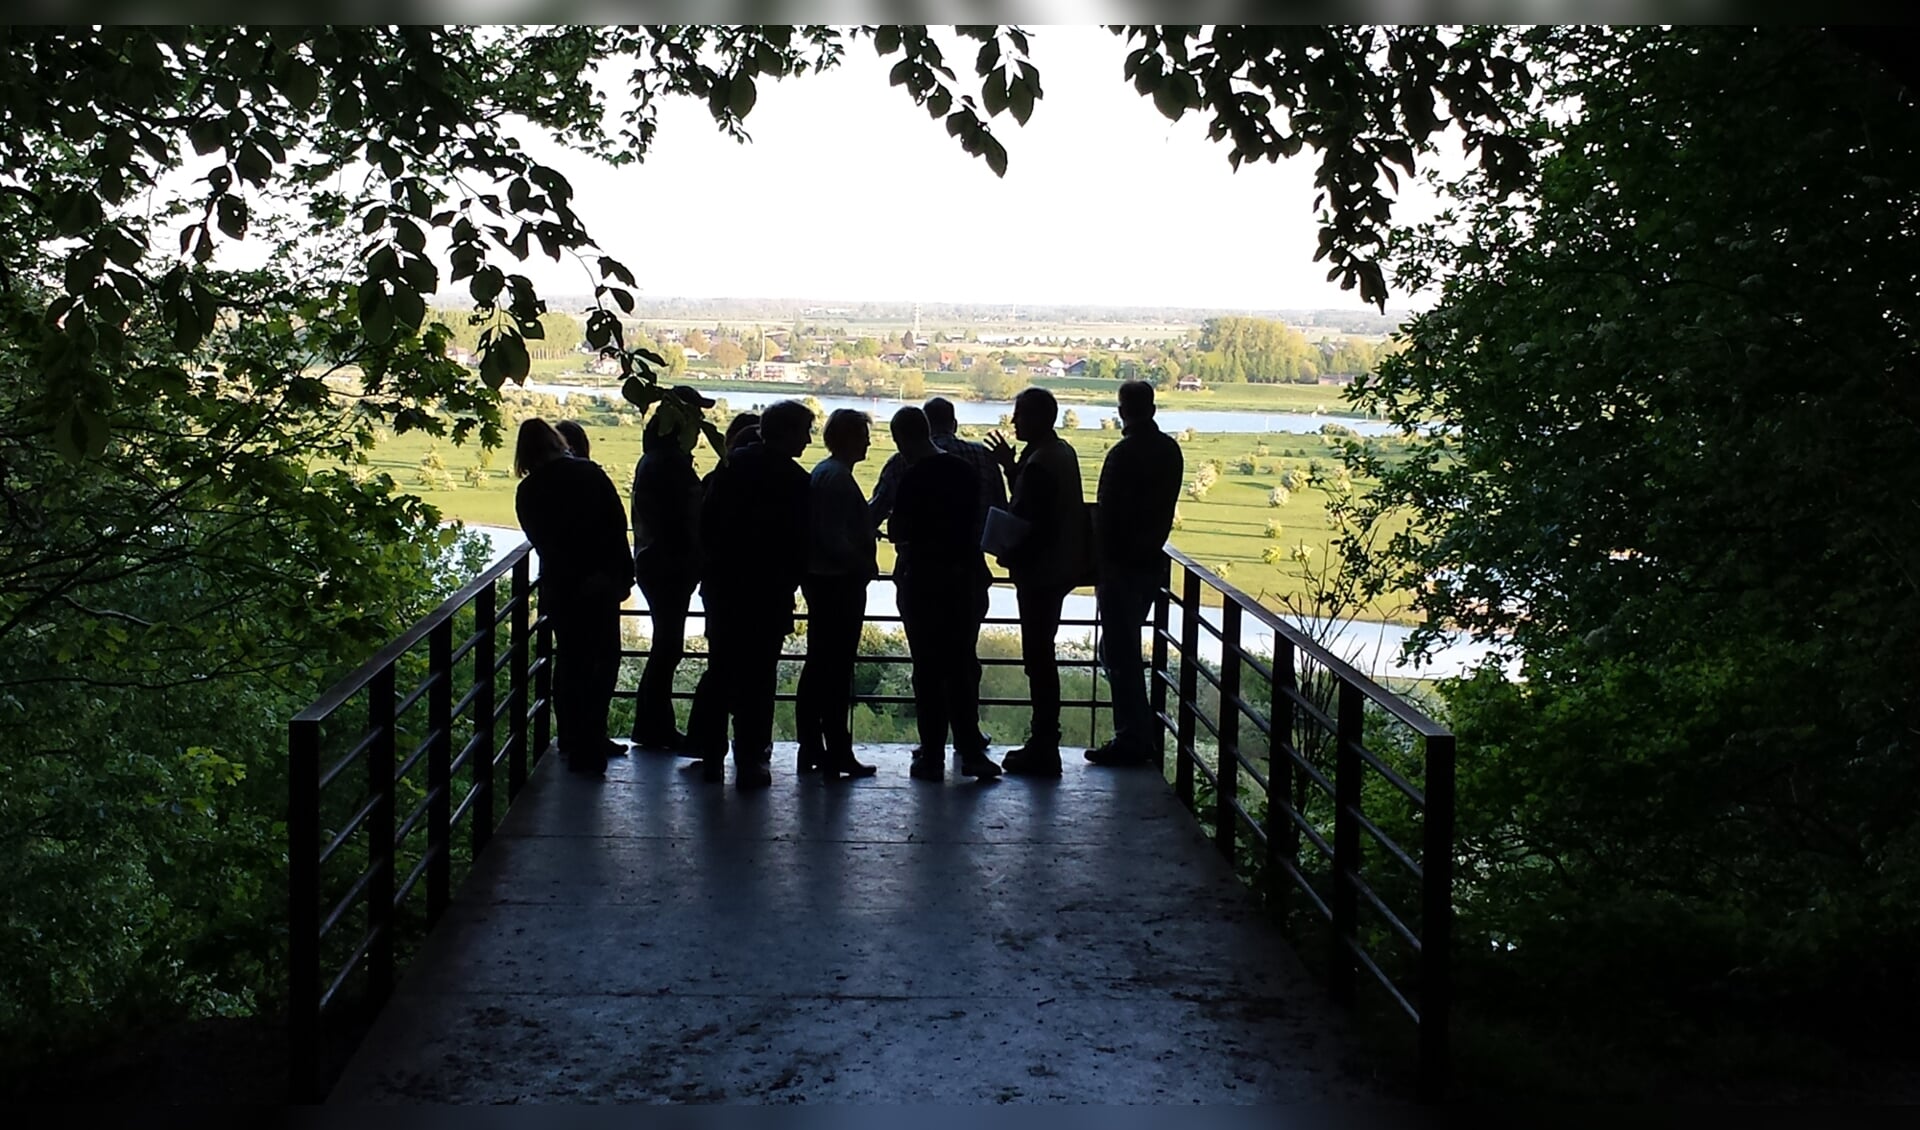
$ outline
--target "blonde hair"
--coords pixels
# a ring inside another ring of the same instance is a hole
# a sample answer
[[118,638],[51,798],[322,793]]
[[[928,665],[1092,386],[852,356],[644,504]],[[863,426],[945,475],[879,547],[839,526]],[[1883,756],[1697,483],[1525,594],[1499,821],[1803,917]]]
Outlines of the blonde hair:
[[534,470],[555,458],[569,456],[570,449],[564,437],[547,421],[537,417],[523,421],[519,429],[514,456],[514,469],[517,477],[524,477]]

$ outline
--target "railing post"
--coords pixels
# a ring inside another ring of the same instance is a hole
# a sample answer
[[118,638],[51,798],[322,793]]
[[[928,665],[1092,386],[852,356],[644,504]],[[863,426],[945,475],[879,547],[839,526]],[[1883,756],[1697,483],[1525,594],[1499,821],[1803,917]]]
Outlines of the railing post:
[[1455,795],[1455,738],[1447,733],[1426,738],[1423,829],[1423,906],[1421,940],[1419,1012],[1420,1018],[1420,1098],[1435,1102],[1444,1096],[1448,1082],[1451,993],[1450,952],[1453,911],[1451,900]]
[[1240,712],[1237,703],[1240,696],[1242,663],[1239,653],[1241,644],[1242,610],[1236,599],[1223,597],[1221,682],[1216,769],[1216,845],[1230,864],[1234,861],[1238,819],[1235,806],[1238,794],[1239,768],[1239,734]]
[[529,559],[524,556],[513,566],[511,592],[509,684],[510,706],[508,713],[510,719],[508,777],[508,796],[510,802],[524,785],[527,774],[527,736],[530,709],[529,694],[530,568]]
[[452,654],[453,616],[448,617],[433,628],[429,636],[428,710],[429,742],[426,756],[428,800],[427,819],[427,909],[429,925],[437,923],[449,900],[451,867],[450,846],[452,711]]
[[545,754],[552,740],[552,725],[554,718],[552,695],[553,672],[555,661],[551,618],[542,610],[534,623],[534,650],[536,658],[531,747],[529,751],[529,761],[536,765]]
[[1297,823],[1283,811],[1288,807],[1305,818],[1305,802],[1300,789],[1309,779],[1294,763],[1286,748],[1295,742],[1295,703],[1290,693],[1298,693],[1294,643],[1276,632],[1269,703],[1270,729],[1268,771],[1269,786],[1268,833],[1271,890],[1277,893],[1283,922],[1287,921],[1293,904],[1293,881],[1272,863],[1283,857],[1300,874],[1300,833]]
[[1194,770],[1197,700],[1200,599],[1201,587],[1199,575],[1192,568],[1183,568],[1180,698],[1177,739],[1175,791],[1180,800],[1191,810],[1194,804]]
[[367,955],[368,971],[367,1000],[375,1009],[390,996],[394,981],[395,794],[395,670],[390,663],[371,679],[368,690],[369,706],[368,731],[375,736],[367,752],[367,784],[372,804],[366,827],[370,876],[366,894],[370,934],[374,935]]
[[1155,719],[1154,729],[1158,760],[1164,775],[1166,751],[1165,741],[1166,729],[1161,719],[1167,715],[1166,685],[1163,679],[1168,670],[1168,649],[1165,637],[1169,622],[1169,613],[1172,557],[1165,556],[1163,549],[1162,564],[1166,570],[1155,592],[1152,615],[1150,700]]
[[319,1065],[319,999],[320,995],[319,942],[319,823],[320,723],[296,720],[289,725],[289,807],[286,824],[289,867],[288,908],[288,1098],[295,1103],[310,1103],[320,1100]]
[[476,858],[489,842],[494,825],[494,760],[497,753],[495,674],[497,635],[496,629],[497,609],[495,585],[488,584],[475,596],[476,642],[472,650],[475,693],[473,704],[474,753],[469,766],[473,795],[471,810],[471,853]]
[[1098,588],[1096,584],[1095,589],[1095,615],[1090,637],[1091,653],[1089,664],[1089,729],[1087,748],[1093,748],[1099,746],[1098,728],[1101,640],[1104,625],[1099,611]]
[[1332,897],[1331,903],[1333,936],[1330,996],[1337,1002],[1350,1005],[1354,999],[1356,964],[1348,945],[1356,942],[1357,890],[1354,881],[1359,869],[1360,831],[1356,816],[1360,809],[1362,761],[1357,752],[1363,740],[1364,702],[1360,689],[1342,678],[1338,685],[1338,709],[1335,742],[1335,823]]

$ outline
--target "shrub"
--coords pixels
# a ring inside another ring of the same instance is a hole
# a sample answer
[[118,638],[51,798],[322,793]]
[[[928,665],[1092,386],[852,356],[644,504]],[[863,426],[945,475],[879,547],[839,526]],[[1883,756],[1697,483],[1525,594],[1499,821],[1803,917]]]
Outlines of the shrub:
[[[1275,486],[1268,494],[1267,503],[1270,508],[1278,508],[1284,506],[1290,501],[1291,491],[1285,486]],[[1270,527],[1277,524],[1269,522]]]
[[1265,524],[1265,536],[1269,539],[1277,539],[1281,537],[1284,531],[1284,524],[1276,520],[1268,520]]

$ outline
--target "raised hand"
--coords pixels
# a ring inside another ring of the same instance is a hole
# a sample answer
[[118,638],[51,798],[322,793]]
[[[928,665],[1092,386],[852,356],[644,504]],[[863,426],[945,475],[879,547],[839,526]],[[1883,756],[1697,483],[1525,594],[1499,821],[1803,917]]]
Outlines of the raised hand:
[[999,432],[995,430],[988,433],[984,440],[984,444],[993,460],[1004,469],[1011,469],[1016,461],[1015,451],[1011,443]]

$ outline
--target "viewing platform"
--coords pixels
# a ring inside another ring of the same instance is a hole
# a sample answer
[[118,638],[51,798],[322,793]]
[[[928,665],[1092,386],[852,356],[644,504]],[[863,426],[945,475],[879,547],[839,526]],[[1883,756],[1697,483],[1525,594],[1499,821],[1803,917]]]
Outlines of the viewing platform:
[[566,773],[556,757],[543,758],[329,1097],[332,1102],[1252,1103],[1343,1102],[1376,1097],[1339,1036],[1339,1017],[1158,772],[1091,768],[1070,750],[1063,779],[973,782],[950,767],[946,784],[910,781],[905,747],[862,747],[879,776],[834,784],[793,776],[793,746],[777,748],[773,789],[749,794],[701,781],[697,762],[645,751],[612,762],[604,782]]

